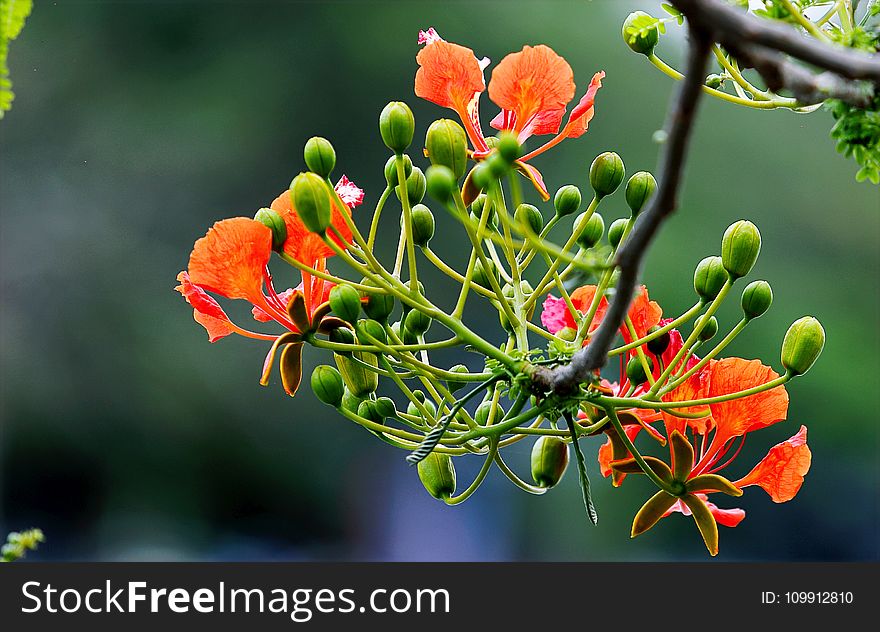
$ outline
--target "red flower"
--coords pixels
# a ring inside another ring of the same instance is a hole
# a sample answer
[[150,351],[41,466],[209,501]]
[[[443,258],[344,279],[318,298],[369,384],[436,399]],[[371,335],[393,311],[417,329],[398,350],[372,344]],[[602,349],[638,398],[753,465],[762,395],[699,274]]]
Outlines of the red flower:
[[[540,171],[526,162],[567,138],[575,138],[584,134],[594,113],[594,100],[605,72],[595,73],[585,94],[570,113],[567,123],[560,129],[568,104],[576,94],[572,69],[564,59],[546,45],[526,46],[519,52],[508,54],[494,70],[488,88],[490,98],[502,109],[490,123],[493,128],[514,132],[521,144],[533,135],[555,134],[554,138],[516,161],[515,167],[531,181],[544,200],[550,199]],[[458,114],[473,145],[475,160],[485,157],[490,151],[479,123],[479,99],[486,87],[482,71],[489,63],[489,59],[478,60],[471,49],[444,40],[431,28],[419,33],[419,44],[426,45],[417,56],[419,67],[415,80],[416,95],[453,110]]]
[[[196,241],[186,271],[182,271],[177,278],[180,284],[175,288],[193,308],[195,321],[205,327],[211,343],[233,333],[251,338],[273,342],[264,365],[261,383],[266,384],[277,351],[281,349],[281,374],[285,390],[291,395],[295,394],[301,378],[301,334],[320,327],[339,324],[325,320],[328,310],[326,303],[333,284],[304,272],[297,288],[276,293],[268,266],[272,251],[272,234],[269,228],[254,219],[238,217],[216,222],[204,237]],[[335,254],[318,236],[306,230],[292,205],[289,192],[285,192],[272,203],[272,208],[282,216],[287,228],[287,238],[283,247],[284,253],[297,261],[321,271],[325,270],[325,258]],[[276,322],[287,331],[280,335],[254,332],[236,325],[209,292],[228,299],[242,299],[251,303],[254,319],[259,322]],[[350,207],[340,210],[334,206],[333,223],[346,241],[352,239],[342,215],[362,201],[364,193],[343,176],[336,188],[341,198]]]
[[[787,502],[797,494],[810,467],[811,453],[806,441],[805,425],[791,438],[777,445],[744,477],[731,481],[718,474],[733,462],[739,454],[748,433],[785,420],[789,398],[782,385],[750,396],[709,405],[711,416],[697,425],[664,413],[669,441],[672,467],[650,456],[649,463],[658,475],[672,485],[681,488],[677,497],[661,491],[648,501],[636,517],[633,527],[634,536],[651,528],[658,520],[675,512],[693,515],[711,553],[717,554],[717,524],[735,526],[746,516],[742,509],[723,509],[708,500],[708,494],[719,492],[738,497],[746,486],[761,486],[775,502]],[[777,378],[778,374],[758,361],[738,358],[727,358],[720,361],[712,361],[663,400],[672,401],[727,395],[765,384]],[[610,464],[614,472],[637,473],[633,458],[627,458]],[[692,442],[687,439],[686,429],[691,429]]]

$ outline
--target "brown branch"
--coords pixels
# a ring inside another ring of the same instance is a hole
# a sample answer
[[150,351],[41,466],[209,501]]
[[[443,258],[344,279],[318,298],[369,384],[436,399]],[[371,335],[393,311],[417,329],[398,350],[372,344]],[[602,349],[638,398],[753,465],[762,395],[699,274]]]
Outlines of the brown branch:
[[839,99],[855,106],[864,108],[870,104],[873,94],[871,84],[865,82],[848,80],[835,73],[828,71],[816,74],[801,66],[790,62],[781,54],[759,45],[746,45],[736,44],[725,48],[744,66],[755,68],[771,91],[778,92],[782,89],[788,89],[800,103],[807,105],[820,103],[830,98]]
[[786,53],[802,61],[852,80],[869,80],[880,84],[880,55],[867,53],[824,42],[805,36],[788,26],[757,18],[720,0],[670,0],[673,5],[683,12],[693,26],[708,31],[714,39],[729,49],[741,47],[747,44],[755,44]]
[[600,325],[590,338],[590,343],[574,355],[570,363],[553,369],[539,368],[533,376],[533,383],[544,392],[554,391],[560,394],[569,394],[606,363],[608,352],[626,315],[638,281],[644,254],[663,222],[676,209],[678,188],[681,181],[691,132],[701,94],[711,40],[706,32],[690,27],[689,32],[690,41],[686,76],[678,90],[666,124],[669,133],[660,162],[658,191],[636,222],[631,233],[617,254],[616,264],[620,271],[614,296]]

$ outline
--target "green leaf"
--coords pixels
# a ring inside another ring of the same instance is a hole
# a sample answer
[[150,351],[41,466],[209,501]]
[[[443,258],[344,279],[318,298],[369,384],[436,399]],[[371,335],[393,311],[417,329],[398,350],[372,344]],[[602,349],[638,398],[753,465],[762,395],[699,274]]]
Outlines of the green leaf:
[[10,109],[15,96],[12,90],[12,83],[9,78],[8,59],[9,43],[19,35],[32,9],[32,0],[0,0],[0,119],[2,119],[4,112]]
[[591,486],[589,478],[586,471],[585,459],[578,442],[578,438],[574,420],[569,412],[565,417],[572,439],[572,445],[576,458],[579,474],[579,480],[582,492],[584,505],[591,523],[595,526],[598,522],[598,515],[591,496]]

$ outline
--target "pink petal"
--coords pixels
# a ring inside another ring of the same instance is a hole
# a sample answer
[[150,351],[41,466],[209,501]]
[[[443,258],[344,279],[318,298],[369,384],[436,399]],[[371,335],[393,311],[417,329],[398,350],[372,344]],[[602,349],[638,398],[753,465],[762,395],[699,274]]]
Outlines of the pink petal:
[[348,179],[344,174],[334,187],[344,203],[352,209],[362,203],[364,198],[364,191]]
[[564,299],[548,295],[543,304],[541,315],[541,322],[548,331],[554,334],[566,327],[569,326],[568,321],[570,318],[568,307]]
[[441,37],[433,27],[430,27],[426,30],[420,30],[418,36],[418,45],[426,44],[425,45],[431,44],[437,41],[443,41]]

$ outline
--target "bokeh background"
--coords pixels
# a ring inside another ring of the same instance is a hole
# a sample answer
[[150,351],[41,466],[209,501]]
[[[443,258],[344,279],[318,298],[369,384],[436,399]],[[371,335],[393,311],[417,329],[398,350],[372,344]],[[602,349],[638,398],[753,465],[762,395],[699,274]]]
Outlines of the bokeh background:
[[[622,44],[619,24],[632,9],[660,12],[658,1],[201,3],[195,2],[38,2],[9,58],[17,99],[0,126],[0,345],[0,531],[41,526],[49,540],[31,560],[703,560],[706,553],[691,520],[675,515],[638,540],[628,538],[632,516],[651,490],[648,481],[632,479],[615,491],[588,458],[600,519],[598,527],[587,525],[575,474],[542,498],[527,496],[496,473],[465,505],[449,509],[426,494],[402,455],[320,404],[307,387],[291,402],[277,384],[262,389],[256,382],[266,346],[231,336],[212,346],[173,287],[193,243],[218,218],[248,214],[272,200],[302,167],[302,145],[314,133],[333,140],[342,171],[367,190],[367,207],[381,194],[386,153],[377,132],[377,115],[387,100],[404,99],[415,109],[419,135],[446,111],[413,97],[417,31],[428,26],[496,61],[525,44],[547,43],[570,61],[581,93],[595,70],[608,72],[589,134],[560,146],[537,161],[552,189],[569,182],[587,189],[587,167],[596,153],[613,148],[623,156],[629,173],[655,167],[658,149],[651,136],[661,126],[673,83]],[[829,335],[825,354],[808,376],[792,384],[789,421],[751,436],[732,474],[743,473],[773,445],[807,424],[814,461],[798,499],[778,506],[755,487],[742,499],[748,517],[737,529],[722,528],[720,560],[877,560],[880,416],[878,361],[879,188],[854,182],[854,165],[833,152],[828,113],[756,112],[705,99],[680,206],[649,255],[645,282],[669,315],[692,305],[691,273],[697,261],[718,251],[722,230],[737,218],[750,217],[763,231],[764,249],[753,276],[773,282],[774,307],[731,346],[731,353],[777,366],[780,341],[789,323],[806,313],[820,317]],[[435,249],[460,266],[464,257],[455,227],[440,211]],[[429,293],[449,297],[452,286],[422,265]],[[680,60],[682,38],[670,33],[658,49],[671,63]],[[475,327],[490,333],[497,324],[493,311],[473,309]],[[529,441],[511,449],[513,465],[527,476]],[[625,213],[621,194],[602,204],[606,222]],[[394,232],[391,219],[376,252],[388,257]],[[732,325],[738,317],[736,299],[722,311],[722,324]],[[465,460],[458,473],[466,481],[477,465]],[[307,372],[322,358],[307,350]],[[496,112],[484,99],[484,122]],[[593,455],[599,439],[583,445]]]

